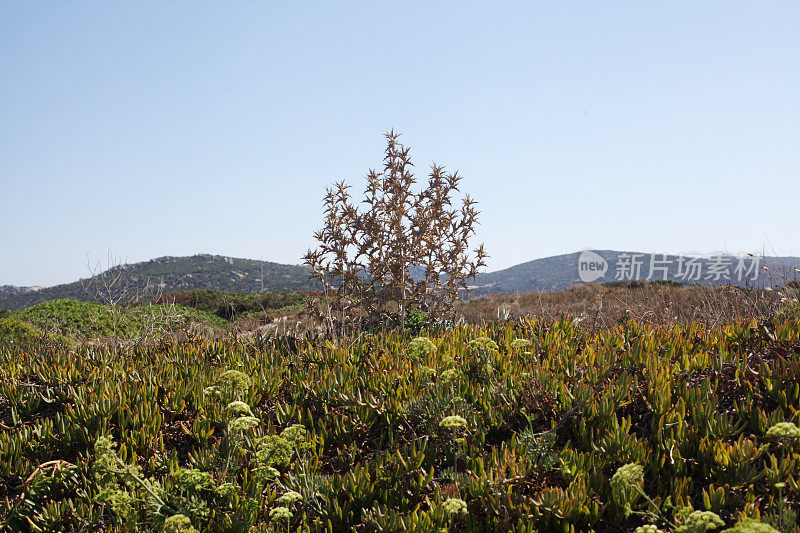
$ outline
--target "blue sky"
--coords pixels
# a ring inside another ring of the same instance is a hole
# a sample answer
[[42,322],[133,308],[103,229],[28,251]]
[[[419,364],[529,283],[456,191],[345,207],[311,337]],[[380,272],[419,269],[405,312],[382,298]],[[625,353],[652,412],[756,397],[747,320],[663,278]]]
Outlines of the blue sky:
[[590,248],[665,252],[766,251],[781,255],[800,255],[800,2],[430,2],[136,2],[7,2],[0,2],[0,284],[51,285],[87,276],[87,260],[105,259],[108,251],[131,262],[162,256],[206,252],[297,264],[321,224],[321,201],[326,185],[343,178],[360,190],[367,170],[380,164],[387,129],[400,130],[422,178],[433,160],[463,174],[462,188],[481,202],[478,238],[487,244],[490,271],[540,257]]

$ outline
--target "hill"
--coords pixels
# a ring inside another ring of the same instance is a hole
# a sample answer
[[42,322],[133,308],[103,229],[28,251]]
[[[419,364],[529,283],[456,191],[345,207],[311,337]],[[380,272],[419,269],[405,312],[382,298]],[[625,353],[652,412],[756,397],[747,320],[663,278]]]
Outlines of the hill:
[[732,285],[755,287],[769,287],[798,279],[800,275],[795,269],[800,268],[800,257],[761,257],[724,255],[694,258],[686,256],[605,250],[580,252],[538,259],[493,272],[479,274],[471,288],[471,297],[489,294],[505,294],[521,292],[561,291],[582,283],[614,283],[647,279],[709,286]]
[[0,298],[14,295],[37,291],[42,289],[43,287],[40,286],[28,287],[9,285],[0,285]]
[[[183,291],[197,289],[212,289],[242,293],[261,291],[261,273],[263,268],[263,289],[273,291],[290,291],[313,290],[318,287],[308,278],[308,270],[302,266],[205,254],[199,254],[188,257],[177,257],[167,256],[143,262],[118,266],[105,273],[106,279],[113,279],[118,273],[120,280],[114,290],[140,293],[146,298],[175,291]],[[44,302],[62,299],[85,301],[103,300],[108,296],[101,288],[97,280],[84,279],[76,282],[38,289],[0,292],[0,308],[21,309]]]
[[[709,286],[736,285],[761,288],[799,279],[800,257],[741,257],[729,255],[695,258],[680,256],[606,250],[580,252],[538,259],[493,272],[479,274],[470,288],[469,298],[495,294],[510,294],[528,292],[561,291],[582,283],[615,283],[650,279],[662,282],[674,282]],[[119,274],[128,289],[150,297],[175,291],[210,289],[239,293],[260,292],[262,266],[264,290],[291,291],[319,290],[319,286],[309,279],[307,267],[216,255],[200,254],[188,257],[168,256],[133,264],[119,266],[105,274],[109,279]],[[86,280],[46,288],[3,286],[0,291],[0,308],[20,309],[51,300],[64,299],[83,301],[103,301],[105,296],[98,286]]]

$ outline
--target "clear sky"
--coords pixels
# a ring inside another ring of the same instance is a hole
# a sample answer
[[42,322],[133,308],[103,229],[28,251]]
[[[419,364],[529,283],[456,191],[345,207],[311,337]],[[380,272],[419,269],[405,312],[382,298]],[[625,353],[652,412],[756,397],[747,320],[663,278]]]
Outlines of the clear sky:
[[0,2],[0,284],[49,285],[87,277],[87,260],[105,259],[108,251],[131,262],[162,256],[206,253],[298,263],[320,225],[324,186],[343,178],[360,190],[367,169],[381,164],[385,131],[395,127],[410,148],[421,178],[433,160],[464,175],[463,188],[481,202],[478,238],[487,244],[490,271],[540,257],[591,248],[661,252],[762,250],[781,255],[800,255],[800,2],[367,2]]

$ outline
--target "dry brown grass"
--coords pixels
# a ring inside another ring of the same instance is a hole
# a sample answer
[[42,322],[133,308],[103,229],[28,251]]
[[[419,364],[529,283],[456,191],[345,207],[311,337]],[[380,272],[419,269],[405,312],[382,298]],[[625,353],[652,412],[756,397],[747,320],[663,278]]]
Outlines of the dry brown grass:
[[461,302],[457,305],[457,312],[468,324],[520,318],[526,316],[549,320],[571,318],[582,326],[595,329],[611,327],[631,319],[655,326],[670,326],[697,323],[715,327],[735,321],[759,319],[775,315],[790,306],[797,306],[797,289],[756,290],[732,287],[675,286],[652,284],[645,282],[633,282],[623,286],[613,286],[588,284],[560,292],[526,293],[515,295],[497,295]]

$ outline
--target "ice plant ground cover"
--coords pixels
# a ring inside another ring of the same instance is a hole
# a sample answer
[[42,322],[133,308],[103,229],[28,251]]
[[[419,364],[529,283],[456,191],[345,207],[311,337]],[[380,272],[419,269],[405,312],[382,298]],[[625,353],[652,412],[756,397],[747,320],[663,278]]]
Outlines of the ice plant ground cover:
[[600,333],[576,329],[571,322],[524,321],[427,333],[430,343],[397,331],[363,335],[335,346],[326,341],[286,338],[252,342],[170,341],[117,353],[103,348],[16,348],[0,351],[0,530],[21,531],[565,531],[795,531],[800,493],[800,323],[794,317],[779,321],[740,323],[718,329],[695,325],[661,329],[630,322]]

